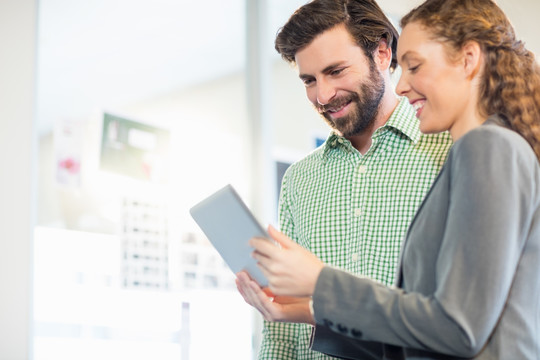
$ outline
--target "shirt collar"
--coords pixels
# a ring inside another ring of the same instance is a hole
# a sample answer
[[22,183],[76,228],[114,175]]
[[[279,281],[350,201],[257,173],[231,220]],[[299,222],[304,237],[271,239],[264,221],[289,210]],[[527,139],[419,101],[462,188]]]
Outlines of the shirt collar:
[[414,109],[409,103],[407,98],[403,97],[400,100],[395,110],[394,110],[386,124],[376,131],[376,132],[382,129],[389,128],[394,129],[401,133],[410,139],[413,143],[417,143],[419,141],[422,134],[419,128],[419,121],[416,117]]
[[[414,108],[411,106],[406,98],[401,98],[398,104],[392,113],[386,124],[375,131],[372,137],[374,138],[379,136],[387,130],[397,131],[399,133],[404,135],[414,143],[418,142],[421,136],[421,133],[419,129],[419,122],[415,114]],[[352,150],[352,145],[349,140],[348,140],[332,131],[323,145],[323,152],[326,156],[331,150],[342,146],[348,152]]]
[[339,135],[334,131],[332,130],[330,134],[323,145],[322,144],[323,150],[323,155],[327,157],[331,150],[341,148],[348,152],[352,151],[352,145],[349,140],[344,137]]

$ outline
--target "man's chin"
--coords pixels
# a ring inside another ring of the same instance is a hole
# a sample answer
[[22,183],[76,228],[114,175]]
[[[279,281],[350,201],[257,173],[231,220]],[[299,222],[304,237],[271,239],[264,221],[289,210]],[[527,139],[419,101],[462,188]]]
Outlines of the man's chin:
[[334,127],[334,130],[339,132],[342,136],[347,138],[350,137],[364,134],[372,128],[373,123],[374,125],[374,121],[370,121],[368,122],[364,122],[355,126],[352,125],[346,128],[342,127]]
[[353,124],[345,124],[350,126],[337,126],[334,124],[335,125],[333,128],[336,132],[345,137],[357,135],[358,133],[358,129],[356,129],[351,125]]
[[336,134],[341,136],[346,137],[357,135],[363,131],[358,129],[354,129],[354,124],[351,124],[351,120],[346,117],[342,117],[334,119],[326,113],[322,116],[327,123],[333,130]]

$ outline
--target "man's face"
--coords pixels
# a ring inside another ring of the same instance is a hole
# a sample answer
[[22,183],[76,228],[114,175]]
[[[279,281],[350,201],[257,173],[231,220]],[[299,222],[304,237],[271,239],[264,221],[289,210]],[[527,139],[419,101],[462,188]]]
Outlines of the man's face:
[[295,58],[299,71],[299,75],[306,87],[306,92],[309,99],[325,119],[330,126],[346,137],[360,134],[374,122],[385,88],[384,81],[373,60],[365,55],[363,50],[354,41],[344,25],[338,25],[315,38],[309,45],[297,52]]

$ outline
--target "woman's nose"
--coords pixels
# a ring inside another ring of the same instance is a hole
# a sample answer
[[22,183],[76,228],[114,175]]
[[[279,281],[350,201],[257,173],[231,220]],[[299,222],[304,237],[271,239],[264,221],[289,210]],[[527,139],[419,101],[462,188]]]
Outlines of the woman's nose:
[[407,94],[410,89],[410,87],[407,82],[404,75],[402,73],[401,75],[396,86],[396,93],[401,96],[405,96]]

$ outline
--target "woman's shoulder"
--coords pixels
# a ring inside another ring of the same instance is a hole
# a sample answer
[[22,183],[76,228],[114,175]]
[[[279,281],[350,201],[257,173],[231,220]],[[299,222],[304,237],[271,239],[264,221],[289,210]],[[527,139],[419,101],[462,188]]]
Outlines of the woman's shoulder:
[[460,138],[455,144],[456,152],[469,152],[482,153],[494,155],[506,154],[507,156],[512,154],[527,158],[534,162],[538,162],[533,150],[527,141],[521,135],[505,126],[503,121],[497,118],[489,117],[484,124],[470,131]]
[[540,167],[538,159],[529,143],[518,133],[496,122],[487,121],[484,124],[470,131],[464,135],[455,143],[447,162],[452,176],[486,176],[494,178],[507,176],[523,178],[519,181],[537,182],[533,179],[540,179]]

